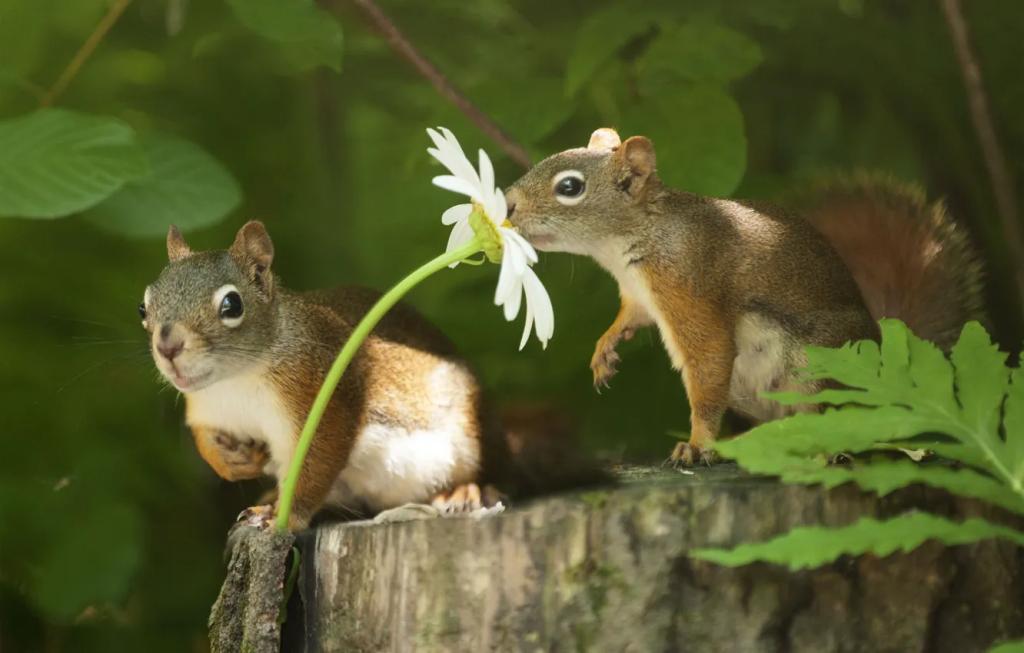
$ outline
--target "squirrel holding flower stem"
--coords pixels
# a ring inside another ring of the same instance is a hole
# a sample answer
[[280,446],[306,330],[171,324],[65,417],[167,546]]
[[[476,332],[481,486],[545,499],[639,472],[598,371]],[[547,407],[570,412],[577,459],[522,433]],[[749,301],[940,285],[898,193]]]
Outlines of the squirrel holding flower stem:
[[[310,407],[336,355],[356,325],[380,296],[359,286],[300,293],[282,288],[271,269],[275,249],[262,223],[253,221],[242,227],[228,250],[193,252],[173,225],[167,235],[168,264],[156,281],[147,287],[139,311],[158,371],[186,398],[186,418],[200,454],[220,477],[233,481],[271,475],[283,480]],[[407,503],[431,503],[443,512],[461,512],[495,504],[499,495],[491,484],[521,495],[597,480],[584,465],[576,468],[527,440],[529,433],[504,433],[489,415],[477,377],[441,332],[409,307],[399,303],[381,321],[360,348],[332,396],[299,476],[288,528],[303,529],[321,507],[371,514]],[[246,510],[256,523],[268,524],[275,511],[274,504]]]
[[763,392],[794,390],[813,394],[821,383],[802,383],[794,373],[806,363],[805,346],[835,347],[851,341],[879,338],[878,318],[901,318],[917,335],[949,347],[966,321],[983,317],[980,264],[963,231],[949,217],[941,203],[928,205],[921,194],[889,182],[863,178],[823,190],[802,216],[761,203],[704,197],[665,186],[657,175],[654,145],[642,135],[622,141],[614,129],[595,130],[587,147],[559,152],[536,165],[506,191],[509,219],[536,249],[590,255],[617,280],[622,304],[613,323],[598,340],[591,362],[595,387],[603,387],[616,372],[617,345],[643,326],[656,325],[674,367],[681,372],[691,409],[691,437],[674,448],[670,460],[681,465],[713,461],[713,445],[727,407],[760,422],[812,407],[784,406],[762,396]]

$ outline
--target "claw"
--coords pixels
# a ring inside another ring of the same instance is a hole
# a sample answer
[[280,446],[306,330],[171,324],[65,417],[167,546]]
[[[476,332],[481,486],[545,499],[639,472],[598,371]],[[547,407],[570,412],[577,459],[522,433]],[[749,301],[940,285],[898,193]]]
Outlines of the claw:
[[688,442],[679,442],[675,447],[668,460],[674,468],[691,467],[699,463],[702,463],[709,467],[717,461],[717,455],[713,449],[699,447]]
[[272,524],[274,517],[274,505],[262,505],[247,508],[240,512],[236,519],[236,523],[244,524],[262,530],[264,530]]

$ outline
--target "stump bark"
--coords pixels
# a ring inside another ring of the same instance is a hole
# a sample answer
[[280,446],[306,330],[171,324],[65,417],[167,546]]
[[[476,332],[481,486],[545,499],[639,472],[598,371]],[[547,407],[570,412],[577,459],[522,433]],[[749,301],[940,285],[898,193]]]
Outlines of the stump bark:
[[639,651],[853,651],[982,651],[995,642],[1024,635],[1024,579],[1022,550],[1001,541],[949,548],[932,541],[908,554],[844,559],[817,570],[792,573],[775,566],[758,564],[732,570],[689,558],[689,549],[767,539],[802,524],[844,525],[864,515],[886,517],[917,507],[956,518],[978,516],[1006,520],[991,508],[924,488],[910,488],[883,499],[848,488],[827,491],[750,477],[726,465],[687,474],[673,472],[633,472],[621,486],[543,498],[486,519],[440,519],[383,525],[365,522],[325,525],[298,538],[305,562],[299,582],[302,601],[294,601],[285,627],[283,651],[358,651]]

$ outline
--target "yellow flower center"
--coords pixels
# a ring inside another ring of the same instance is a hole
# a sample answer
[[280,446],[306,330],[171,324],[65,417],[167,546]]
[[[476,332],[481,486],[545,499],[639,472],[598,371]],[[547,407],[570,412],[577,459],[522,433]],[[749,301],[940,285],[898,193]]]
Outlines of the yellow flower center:
[[[493,221],[485,213],[483,207],[474,202],[472,211],[469,217],[469,223],[477,238],[486,257],[493,263],[501,263],[503,247],[501,236]],[[512,226],[507,219],[504,226]]]

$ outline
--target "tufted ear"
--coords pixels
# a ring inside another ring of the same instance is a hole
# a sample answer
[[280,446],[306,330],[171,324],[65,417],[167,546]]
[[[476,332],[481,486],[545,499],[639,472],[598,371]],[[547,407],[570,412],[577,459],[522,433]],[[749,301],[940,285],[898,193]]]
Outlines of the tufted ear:
[[178,261],[191,255],[192,251],[185,241],[180,231],[174,224],[169,227],[166,241],[167,245],[168,258],[170,262]]
[[598,151],[613,151],[622,144],[618,134],[613,128],[601,128],[594,131],[591,136],[588,144],[587,149]]
[[653,144],[648,138],[641,136],[634,136],[627,139],[619,148],[616,153],[623,165],[624,173],[620,182],[622,187],[635,197],[640,195],[645,189],[649,180],[656,169],[656,159]]
[[265,290],[270,291],[272,278],[270,274],[270,267],[273,261],[274,251],[273,244],[262,222],[258,221],[249,221],[240,228],[233,243],[228,251],[248,272],[252,281],[262,286]]

